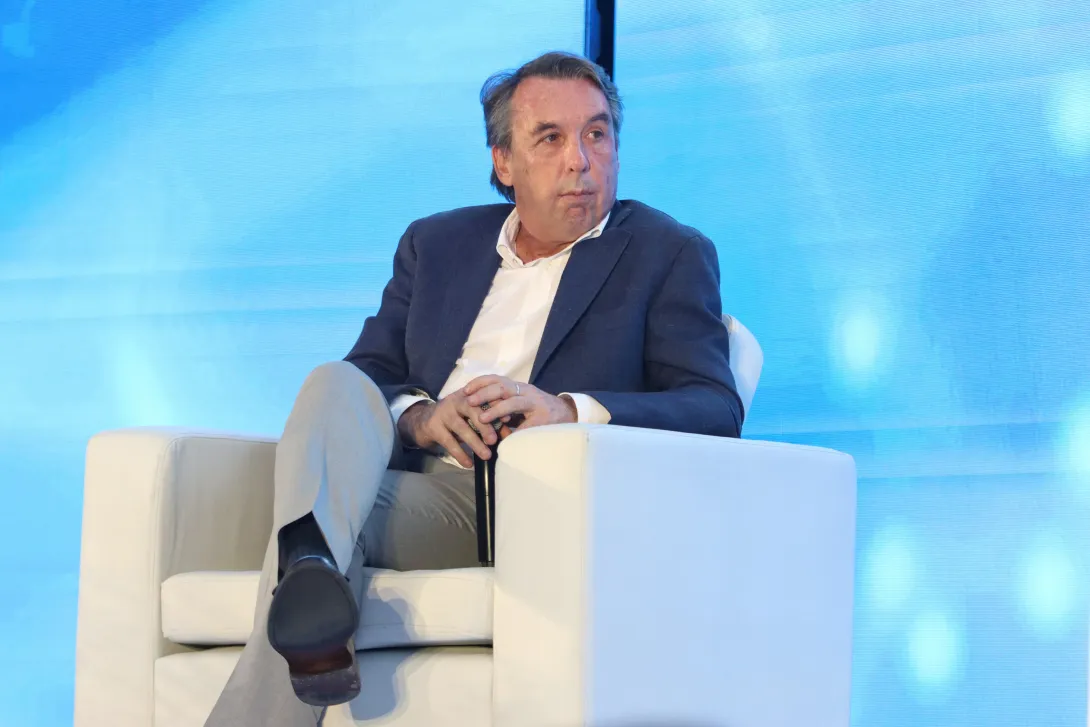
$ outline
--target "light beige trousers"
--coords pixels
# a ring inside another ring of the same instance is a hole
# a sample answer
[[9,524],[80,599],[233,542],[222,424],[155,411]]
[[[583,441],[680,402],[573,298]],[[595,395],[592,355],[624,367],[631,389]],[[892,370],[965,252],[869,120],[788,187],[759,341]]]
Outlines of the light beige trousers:
[[276,450],[274,524],[265,556],[253,631],[234,670],[205,727],[307,727],[320,724],[325,710],[300,703],[291,687],[285,660],[271,648],[266,635],[267,614],[277,576],[277,534],[280,528],[312,512],[339,567],[354,588],[361,588],[360,570],[364,565],[406,570],[477,566],[473,473],[430,457],[418,457],[412,472],[403,469],[409,459],[401,450],[386,400],[378,387],[352,364],[339,361],[321,365],[310,374],[300,390]]

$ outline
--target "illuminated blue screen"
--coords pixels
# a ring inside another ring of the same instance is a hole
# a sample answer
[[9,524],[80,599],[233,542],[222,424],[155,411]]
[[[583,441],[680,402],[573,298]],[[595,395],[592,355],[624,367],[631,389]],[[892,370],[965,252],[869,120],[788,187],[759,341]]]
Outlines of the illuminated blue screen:
[[1086,724],[1088,540],[1090,505],[1090,5],[1084,0],[967,0],[962,2],[790,0],[619,0],[616,77],[629,109],[622,140],[621,194],[656,205],[711,236],[721,254],[724,306],[752,329],[765,350],[765,367],[745,436],[830,446],[854,455],[860,472],[852,723],[858,727],[1080,727]]
[[490,166],[477,94],[486,76],[552,49],[582,51],[584,0],[540,0],[531,5],[500,0],[385,2],[374,0],[0,0],[0,481],[5,499],[0,514],[0,725],[70,726],[84,446],[95,431],[128,425],[179,424],[277,434],[306,372],[320,363],[345,356],[378,301],[399,236],[412,219],[444,209],[499,200],[487,184]]
[[[621,194],[648,202],[705,231],[720,249],[725,307],[755,331],[767,360],[745,436],[830,446],[855,456],[860,475],[853,721],[857,727],[1079,727],[1086,723],[1088,537],[1090,498],[1090,7],[1085,0],[841,1],[830,0],[618,1],[617,79],[629,109],[621,147]],[[70,725],[83,451],[91,433],[119,426],[168,423],[278,433],[304,374],[318,363],[343,356],[378,299],[398,236],[412,219],[439,210],[498,199],[491,191],[477,92],[485,76],[549,49],[582,49],[583,0],[379,3],[365,0],[0,1],[0,480],[7,506],[0,511],[0,725]]]

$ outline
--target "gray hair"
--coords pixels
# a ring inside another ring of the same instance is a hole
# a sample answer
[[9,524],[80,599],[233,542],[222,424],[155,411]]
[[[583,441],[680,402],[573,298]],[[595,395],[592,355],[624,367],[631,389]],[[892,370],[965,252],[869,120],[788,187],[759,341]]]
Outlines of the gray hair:
[[[548,52],[530,61],[515,70],[495,73],[486,80],[480,92],[480,99],[484,112],[487,145],[507,152],[511,150],[512,136],[512,99],[520,83],[527,78],[536,77],[563,80],[585,80],[596,86],[604,95],[608,103],[615,139],[618,144],[623,115],[623,104],[616,86],[602,67],[582,57],[564,52]],[[515,202],[514,188],[503,184],[499,179],[493,166],[490,183],[509,202]]]

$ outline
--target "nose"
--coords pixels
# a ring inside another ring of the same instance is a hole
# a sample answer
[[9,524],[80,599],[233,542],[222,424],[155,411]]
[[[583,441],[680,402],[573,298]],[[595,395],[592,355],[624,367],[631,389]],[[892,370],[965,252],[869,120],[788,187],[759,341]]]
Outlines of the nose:
[[589,169],[589,158],[581,138],[569,145],[568,154],[568,164],[569,170],[582,173]]

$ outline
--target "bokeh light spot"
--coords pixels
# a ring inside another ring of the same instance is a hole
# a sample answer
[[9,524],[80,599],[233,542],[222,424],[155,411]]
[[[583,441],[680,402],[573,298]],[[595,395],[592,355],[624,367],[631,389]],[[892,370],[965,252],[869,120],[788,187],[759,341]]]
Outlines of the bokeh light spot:
[[113,345],[110,369],[114,376],[118,408],[122,413],[122,420],[129,426],[148,426],[177,423],[174,410],[177,399],[171,396],[165,388],[162,368],[156,366],[149,352],[135,338],[121,337]]
[[1021,604],[1032,627],[1041,635],[1054,638],[1062,635],[1071,623],[1075,602],[1076,570],[1069,553],[1057,537],[1044,538],[1030,550],[1023,562],[1019,582]]
[[875,608],[887,612],[894,611],[904,606],[911,595],[915,573],[914,559],[909,545],[902,534],[891,531],[885,531],[876,535],[864,556],[862,572],[864,593]]
[[1066,469],[1081,478],[1090,482],[1090,397],[1086,397],[1069,418],[1066,433],[1063,439],[1063,445],[1064,451],[1062,455]]
[[754,15],[742,19],[735,28],[737,38],[745,47],[754,52],[759,52],[772,50],[775,42],[775,34],[771,23],[767,17],[762,15]]
[[908,633],[908,657],[916,682],[930,694],[938,693],[952,684],[959,672],[964,659],[964,649],[962,635],[956,625],[945,614],[934,612],[922,614],[915,619]]
[[1090,153],[1090,70],[1079,73],[1064,74],[1057,79],[1053,92],[1051,113],[1053,137],[1061,153],[1074,158],[1083,158]]
[[834,337],[835,352],[838,364],[846,379],[855,384],[866,383],[875,369],[882,343],[882,326],[873,306],[863,303],[855,303],[845,307],[837,322]]

